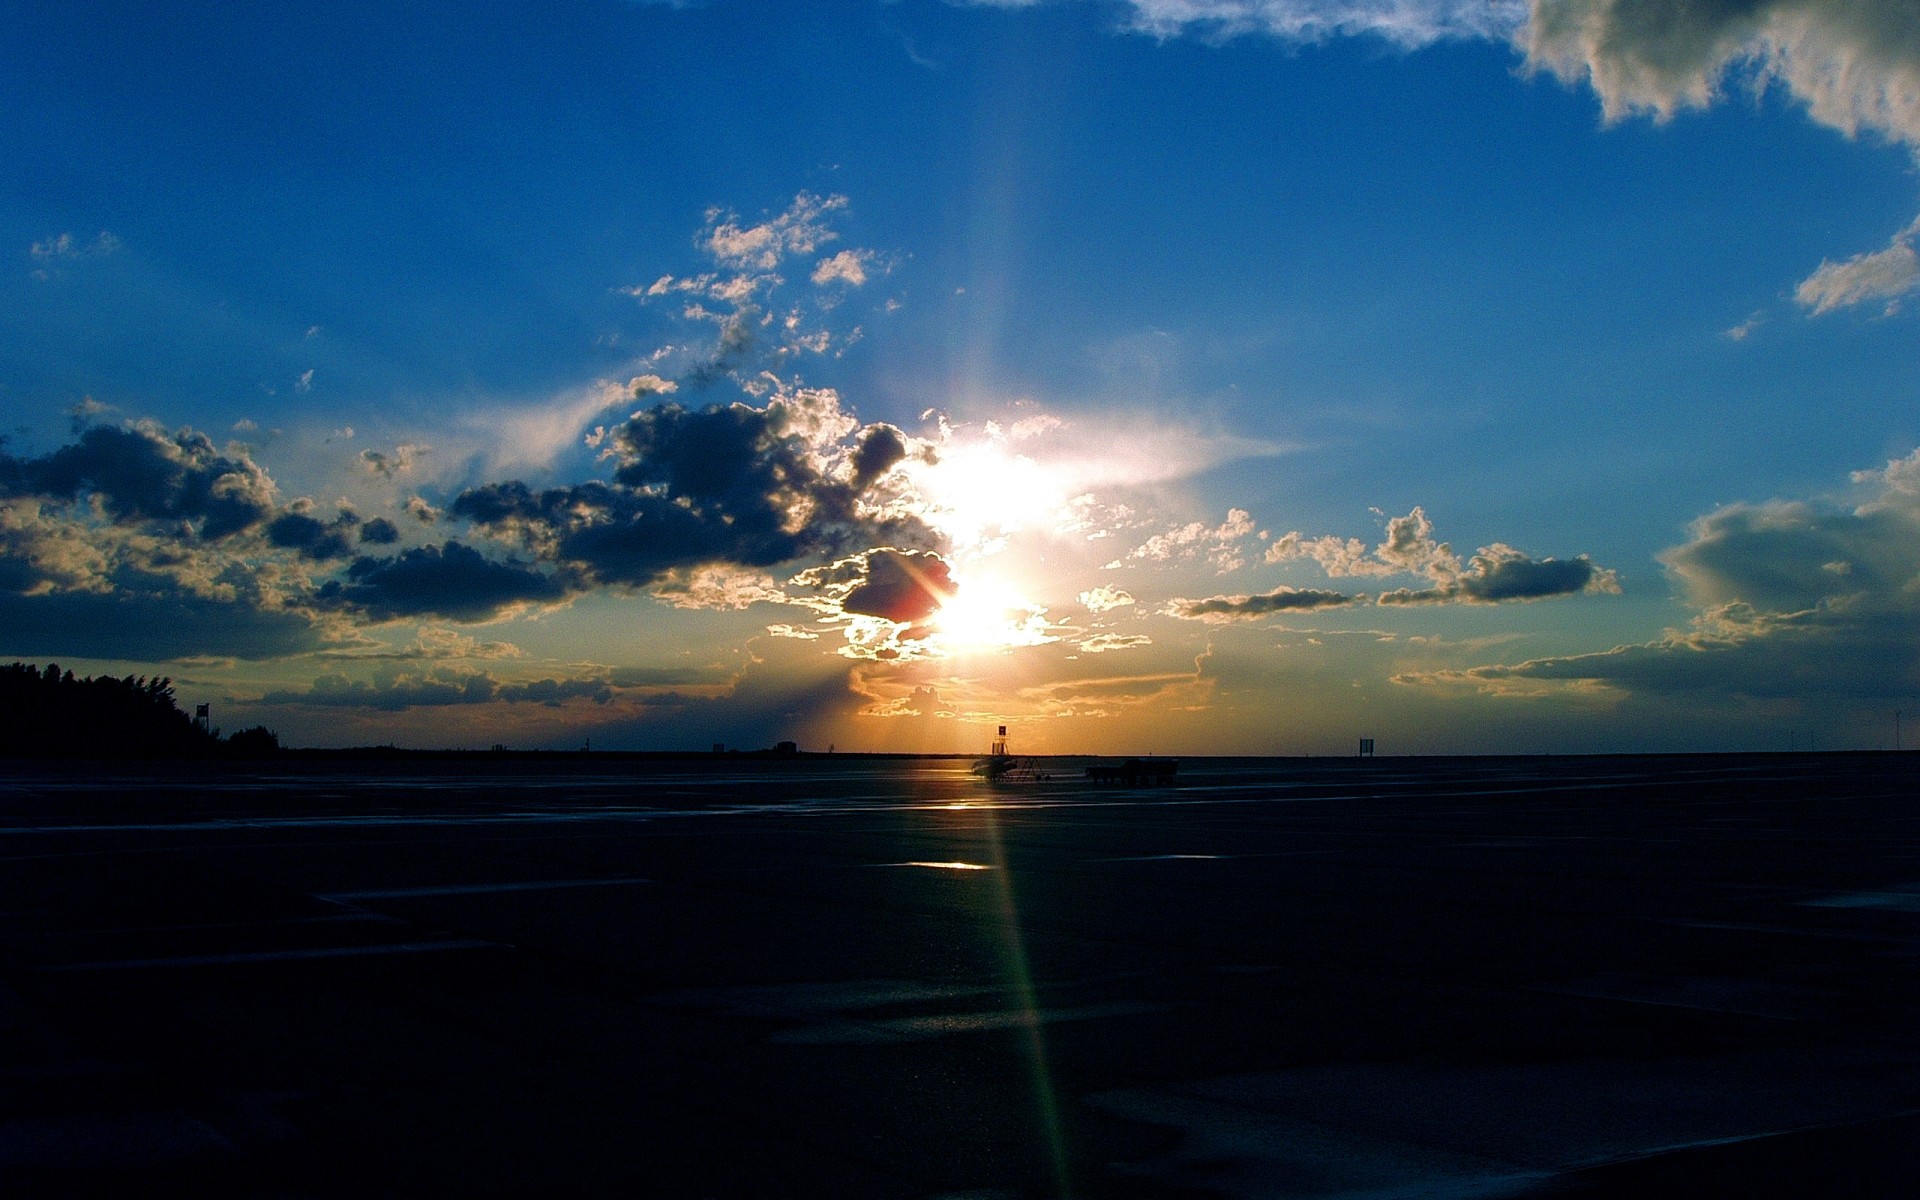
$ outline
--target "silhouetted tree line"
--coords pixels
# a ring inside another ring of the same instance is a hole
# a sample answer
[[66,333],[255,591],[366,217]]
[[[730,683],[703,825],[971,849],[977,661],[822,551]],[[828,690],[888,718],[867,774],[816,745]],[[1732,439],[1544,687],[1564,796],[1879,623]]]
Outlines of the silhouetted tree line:
[[254,756],[278,750],[277,735],[258,725],[222,739],[216,729],[204,727],[177,706],[170,677],[78,677],[52,663],[42,670],[30,664],[16,663],[0,668],[0,755],[15,757],[165,758],[225,755]]

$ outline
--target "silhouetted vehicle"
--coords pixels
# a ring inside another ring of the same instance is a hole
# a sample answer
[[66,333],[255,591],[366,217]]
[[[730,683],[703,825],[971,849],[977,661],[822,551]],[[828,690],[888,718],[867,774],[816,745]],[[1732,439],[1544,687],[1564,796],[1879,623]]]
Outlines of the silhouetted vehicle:
[[1164,759],[1130,759],[1117,766],[1098,765],[1087,767],[1087,778],[1090,782],[1128,787],[1147,786],[1165,786],[1173,784],[1178,768],[1178,760]]

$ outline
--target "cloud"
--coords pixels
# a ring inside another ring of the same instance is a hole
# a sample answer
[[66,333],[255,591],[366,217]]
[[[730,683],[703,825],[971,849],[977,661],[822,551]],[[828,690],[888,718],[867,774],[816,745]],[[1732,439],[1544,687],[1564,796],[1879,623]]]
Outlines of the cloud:
[[[1217,41],[1258,34],[1301,45],[1352,36],[1375,37],[1407,50],[1454,38],[1510,42],[1524,55],[1525,69],[1592,87],[1609,122],[1645,114],[1663,122],[1684,109],[1705,109],[1720,100],[1730,83],[1757,91],[1781,87],[1817,122],[1851,137],[1870,131],[1920,154],[1920,11],[1911,0],[1125,0],[1125,27],[1163,38],[1190,36]],[[1799,286],[1799,301],[1817,313],[1864,301],[1890,300],[1919,286],[1908,229],[1882,250],[1822,265]]]
[[833,256],[820,260],[811,275],[811,280],[814,284],[823,286],[837,282],[853,287],[863,286],[867,281],[869,269],[877,265],[879,255],[869,250],[850,249],[841,251]]
[[352,533],[359,524],[358,516],[343,509],[332,522],[323,522],[311,516],[305,508],[293,508],[268,523],[264,531],[270,543],[277,547],[294,550],[306,558],[317,561],[345,558],[351,551]]
[[220,452],[204,434],[188,430],[169,435],[145,423],[121,427],[97,426],[86,429],[75,442],[38,458],[24,459],[0,453],[0,499],[33,495],[67,502],[93,495],[115,522],[168,521],[188,523],[201,539],[216,540],[251,529],[266,519],[272,511],[273,484],[266,474],[237,447]]
[[411,444],[401,444],[390,454],[370,449],[361,450],[359,457],[363,467],[371,474],[385,478],[411,473],[417,460],[431,450],[430,446]]
[[784,212],[757,225],[742,226],[736,214],[718,208],[708,212],[708,228],[702,240],[703,248],[718,261],[732,268],[774,271],[788,254],[809,254],[838,236],[826,223],[827,214],[846,207],[846,197],[837,195],[821,196],[802,191]]
[[762,571],[741,569],[723,565],[716,565],[675,572],[654,586],[653,593],[656,599],[674,608],[710,610],[741,610],[757,603],[786,603],[789,599],[773,577]]
[[1830,500],[1783,500],[1725,506],[1694,521],[1688,540],[1660,555],[1695,615],[1689,625],[1646,643],[1615,646],[1607,651],[1403,677],[1401,683],[1465,685],[1497,692],[1525,683],[1609,688],[1636,695],[1705,697],[1715,701],[1832,699],[1880,702],[1913,695],[1920,685],[1920,586],[1920,450],[1881,469],[1853,476],[1863,490],[1849,506]]
[[957,590],[947,564],[937,554],[908,552],[880,549],[864,555],[865,576],[840,598],[840,606],[846,613],[873,616],[900,624],[910,624],[932,615]]
[[316,650],[324,643],[321,629],[303,613],[265,607],[254,596],[231,599],[197,595],[155,584],[142,588],[124,587],[112,592],[70,591],[23,595],[0,591],[0,655],[34,658],[55,656],[152,662],[212,655],[251,660],[280,658]]
[[399,530],[393,521],[383,517],[377,517],[369,520],[359,527],[358,541],[364,545],[388,545],[399,541]]
[[1104,653],[1152,645],[1152,639],[1146,635],[1097,634],[1078,643],[1078,648],[1084,653]]
[[[1644,112],[1664,120],[1683,108],[1705,108],[1719,99],[1727,78],[1742,79],[1758,89],[1779,85],[1803,105],[1814,120],[1850,136],[1871,131],[1920,153],[1920,11],[1908,0],[1734,0],[1681,4],[1665,0],[1535,0],[1524,36],[1528,65],[1594,87],[1609,121]],[[1916,227],[1908,226],[1883,249],[1838,262],[1826,261],[1797,288],[1797,300],[1816,314],[1864,301],[1892,300],[1920,284],[1911,243]]]
[[1618,593],[1617,574],[1597,566],[1583,555],[1570,560],[1535,559],[1501,542],[1482,547],[1464,567],[1447,543],[1438,541],[1424,509],[1417,506],[1406,515],[1387,520],[1383,540],[1370,550],[1362,540],[1329,535],[1310,539],[1292,531],[1273,542],[1265,557],[1270,564],[1305,558],[1314,559],[1331,578],[1410,574],[1424,576],[1432,585],[1421,589],[1400,588],[1379,595],[1380,604],[1483,603],[1539,599],[1583,593]]
[[1717,100],[1728,74],[1744,71],[1755,85],[1782,84],[1819,122],[1852,136],[1865,129],[1920,147],[1920,21],[1908,0],[1718,0],[1712,3],[1673,4],[1670,0],[1534,0],[1524,38],[1529,64],[1593,86],[1610,120],[1645,111],[1663,119],[1686,107],[1703,108]]
[[1300,611],[1342,606],[1363,602],[1363,598],[1328,590],[1281,587],[1270,593],[1255,595],[1216,596],[1204,599],[1175,599],[1168,605],[1167,614],[1184,619],[1214,620],[1254,619],[1278,612]]
[[1261,34],[1301,43],[1319,42],[1340,36],[1374,36],[1406,49],[1445,39],[1508,38],[1523,21],[1526,9],[1524,0],[1128,0],[1128,23],[1134,29],[1161,37],[1187,35],[1219,40],[1247,34]]
[[865,428],[852,457],[853,474],[850,482],[856,492],[865,491],[908,455],[902,432],[890,425],[878,423]]
[[414,639],[405,647],[378,646],[323,652],[320,657],[360,661],[399,660],[481,659],[492,660],[523,657],[524,651],[516,645],[502,641],[484,641],[450,628],[426,626],[419,628]]
[[1133,605],[1137,602],[1132,595],[1121,589],[1105,586],[1098,586],[1088,591],[1080,593],[1077,598],[1092,613],[1102,613]]
[[345,580],[330,581],[316,592],[316,601],[324,607],[349,607],[377,621],[430,615],[463,622],[485,621],[533,605],[559,603],[574,591],[562,579],[516,561],[493,562],[469,546],[450,540],[441,546],[416,547],[391,558],[357,557],[348,567]]
[[[1826,261],[1798,286],[1795,295],[1797,301],[1817,316],[1839,308],[1871,300],[1888,300],[1887,313],[1898,310],[1898,298],[1920,286],[1920,261],[1912,246],[1913,239],[1920,230],[1919,220],[1894,236],[1886,249],[1861,254],[1841,262]],[[1745,337],[1744,332],[1730,336]]]
[[1108,569],[1120,567],[1130,562],[1167,562],[1195,558],[1203,554],[1220,574],[1241,568],[1245,563],[1237,544],[1255,532],[1255,524],[1246,510],[1233,508],[1219,526],[1210,526],[1203,522],[1193,522],[1149,539],[1120,560],[1107,564]]
[[59,263],[112,255],[122,248],[121,240],[110,232],[102,230],[91,240],[78,239],[70,232],[64,232],[35,241],[29,247],[29,258],[37,264],[31,275],[36,279],[44,282],[55,277]]
[[1619,593],[1616,573],[1598,567],[1584,555],[1569,560],[1535,559],[1507,545],[1495,543],[1478,551],[1464,571],[1445,575],[1435,587],[1420,589],[1398,589],[1378,595],[1377,602],[1384,605],[1451,603],[1493,604],[1508,601],[1529,601],[1586,593]]
[[264,695],[259,704],[357,708],[394,712],[420,707],[439,707],[504,703],[530,703],[557,707],[568,701],[585,698],[604,705],[614,697],[610,681],[604,678],[546,679],[506,683],[486,672],[452,669],[433,669],[385,675],[372,681],[353,680],[337,673],[320,676],[305,690],[275,690]]
[[763,408],[738,403],[692,410],[668,403],[638,413],[607,435],[605,452],[616,464],[613,479],[535,491],[520,482],[490,484],[461,493],[447,511],[546,560],[572,567],[601,582],[643,587],[690,568],[721,564],[758,568],[882,545],[932,549],[936,535],[912,515],[885,512],[870,503],[872,447],[882,437],[841,411],[836,393],[819,389],[780,390]]

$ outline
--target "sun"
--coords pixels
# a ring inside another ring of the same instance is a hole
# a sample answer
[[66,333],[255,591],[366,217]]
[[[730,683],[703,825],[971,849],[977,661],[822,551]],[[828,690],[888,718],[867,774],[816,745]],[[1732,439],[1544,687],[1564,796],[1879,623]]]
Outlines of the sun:
[[987,439],[943,447],[936,462],[917,464],[913,472],[915,487],[927,502],[923,517],[948,538],[958,552],[987,551],[1011,534],[1049,524],[1067,506],[1070,488],[1060,471],[1014,451],[1001,440]]
[[931,618],[933,645],[950,653],[976,653],[1042,644],[1057,640],[1045,615],[1046,610],[1022,596],[1011,583],[991,575],[976,575],[959,581],[957,589],[947,597]]

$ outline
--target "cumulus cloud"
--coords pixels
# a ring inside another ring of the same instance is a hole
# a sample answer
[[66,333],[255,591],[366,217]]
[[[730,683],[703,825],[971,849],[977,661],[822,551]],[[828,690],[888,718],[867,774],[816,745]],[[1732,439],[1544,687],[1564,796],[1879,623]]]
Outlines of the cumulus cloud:
[[0,499],[29,495],[68,502],[93,496],[116,522],[169,521],[189,526],[201,539],[216,540],[246,531],[266,520],[272,510],[273,485],[267,475],[237,446],[221,451],[203,434],[191,430],[170,434],[144,423],[121,427],[98,426],[85,429],[75,442],[36,459],[0,454]]
[[857,554],[798,573],[791,582],[797,587],[819,593],[820,602],[815,606],[826,615],[844,614],[877,618],[901,626],[925,620],[958,590],[949,566],[939,554],[883,548]]
[[1569,560],[1535,559],[1505,544],[1495,543],[1480,550],[1462,571],[1444,574],[1434,588],[1397,589],[1380,594],[1376,602],[1386,605],[1445,603],[1453,602],[1482,604],[1537,600],[1586,593],[1619,593],[1616,573],[1598,567],[1584,555]]
[[[1920,10],[1908,0],[1743,0],[1736,2],[1676,4],[1666,0],[1534,0],[1524,40],[1530,65],[1594,87],[1609,120],[1644,112],[1665,119],[1684,107],[1704,108],[1718,99],[1728,78],[1744,79],[1757,88],[1780,86],[1804,105],[1814,120],[1851,136],[1871,131],[1920,153]],[[1894,299],[1920,284],[1911,243],[1915,230],[1909,226],[1881,250],[1822,265],[1799,286],[1797,300],[1816,314],[1856,303]]]
[[847,207],[846,197],[837,195],[822,196],[802,191],[785,211],[759,224],[742,226],[737,215],[722,209],[708,210],[708,227],[701,244],[718,262],[736,268],[769,271],[776,269],[787,255],[806,255],[838,237],[826,221],[829,213]]
[[823,286],[833,283],[841,283],[851,287],[858,287],[867,283],[869,270],[877,265],[879,256],[872,251],[866,250],[850,249],[821,260],[812,272],[811,279],[814,284]]
[[520,544],[542,560],[563,564],[601,582],[645,586],[687,569],[719,564],[761,569],[815,556],[885,545],[930,549],[937,538],[920,520],[872,504],[877,458],[871,447],[885,438],[841,411],[836,393],[817,389],[782,390],[762,408],[740,403],[690,410],[671,403],[640,412],[608,434],[605,451],[616,463],[612,479],[536,491],[519,482],[490,484],[461,493],[447,510],[504,540]]
[[317,590],[316,601],[323,606],[352,608],[377,621],[423,616],[437,616],[461,622],[484,621],[534,605],[558,603],[572,592],[565,578],[513,560],[496,561],[457,541],[449,540],[442,545],[416,547],[391,558],[357,557],[348,567],[344,579],[330,581]]
[[1806,106],[1814,119],[1852,136],[1865,129],[1920,146],[1920,17],[1906,0],[1754,0],[1676,5],[1668,0],[1534,0],[1524,39],[1530,63],[1566,78],[1590,83],[1613,120],[1640,111],[1667,118],[1683,107],[1705,107],[1717,100],[1729,74],[1745,71],[1756,85],[1781,84]]
[[383,517],[377,517],[367,521],[359,527],[358,540],[362,545],[389,545],[399,541],[399,530],[393,521]]
[[1269,564],[1304,558],[1315,560],[1330,577],[1377,577],[1404,574],[1422,575],[1430,581],[1428,588],[1396,588],[1377,596],[1380,604],[1485,603],[1531,600],[1585,593],[1618,593],[1617,574],[1596,565],[1583,555],[1570,560],[1536,559],[1501,542],[1482,547],[1464,567],[1448,543],[1435,539],[1432,521],[1418,505],[1407,514],[1387,520],[1383,540],[1371,549],[1359,539],[1328,535],[1309,539],[1294,531],[1275,540],[1265,555]]
[[1604,687],[1645,696],[1691,695],[1728,700],[1822,699],[1880,701],[1912,695],[1920,686],[1920,587],[1920,488],[1920,450],[1879,470],[1854,476],[1863,491],[1846,505],[1834,501],[1784,500],[1726,506],[1696,520],[1687,541],[1660,556],[1696,613],[1689,625],[1646,643],[1617,646],[1602,652],[1404,677],[1405,683],[1468,685],[1495,692],[1521,684]]
[[947,564],[937,554],[909,552],[881,549],[864,555],[866,575],[839,600],[844,612],[877,617],[900,624],[909,624],[929,617],[956,589]]
[[1215,596],[1203,599],[1175,599],[1168,605],[1167,614],[1185,619],[1214,620],[1255,619],[1279,612],[1302,611],[1342,606],[1360,602],[1363,598],[1330,590],[1281,587],[1272,592],[1256,595]]
[[273,546],[294,550],[304,557],[316,561],[344,558],[352,551],[353,535],[359,524],[359,517],[350,511],[342,509],[332,521],[324,522],[310,514],[310,505],[290,506],[289,510],[265,525],[265,534]]
[[1122,589],[1106,586],[1100,586],[1078,594],[1078,600],[1092,613],[1102,613],[1136,604],[1134,597]]
[[1218,526],[1211,526],[1204,522],[1193,522],[1150,538],[1121,559],[1106,565],[1110,570],[1133,562],[1164,562],[1185,560],[1203,556],[1221,573],[1228,573],[1245,565],[1240,543],[1255,532],[1256,526],[1247,510],[1235,508],[1229,510],[1224,521]]
[[[1227,0],[1125,0],[1126,26],[1158,37],[1193,36],[1215,41],[1257,34],[1303,45],[1346,36],[1371,36],[1409,50],[1447,39],[1484,39],[1511,43],[1524,54],[1525,68],[1592,87],[1609,122],[1644,113],[1662,121],[1685,109],[1709,108],[1733,85],[1758,91],[1779,87],[1803,106],[1813,120],[1851,137],[1868,131],[1920,153],[1920,9],[1910,0]],[[1891,300],[1920,286],[1908,230],[1882,250],[1823,265],[1800,286],[1798,299],[1815,313],[1865,301]]]

